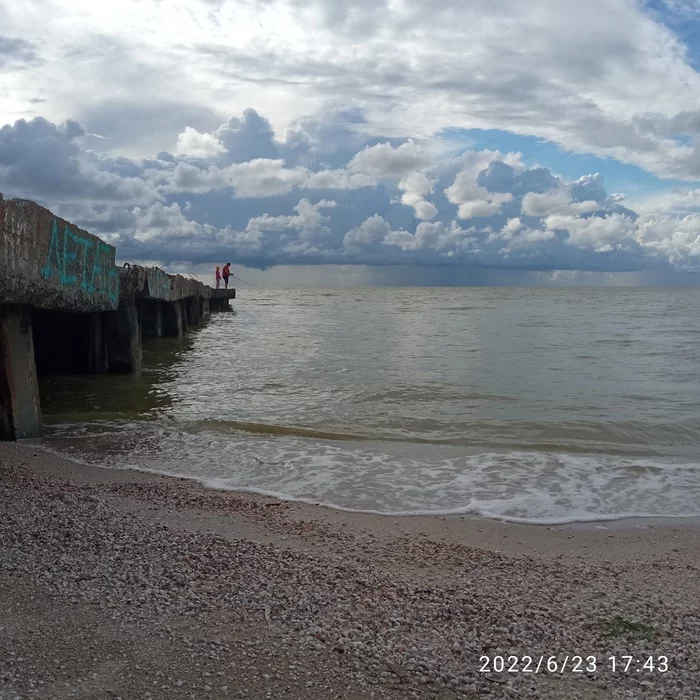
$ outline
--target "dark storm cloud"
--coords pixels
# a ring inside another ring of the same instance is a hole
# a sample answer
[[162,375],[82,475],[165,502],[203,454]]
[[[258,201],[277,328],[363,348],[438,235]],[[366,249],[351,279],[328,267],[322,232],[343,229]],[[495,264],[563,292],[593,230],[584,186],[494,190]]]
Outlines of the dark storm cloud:
[[59,127],[38,116],[30,121],[19,120],[13,125],[6,125],[0,129],[0,187],[6,194],[27,197],[37,197],[44,202],[64,198],[82,198],[100,200],[117,200],[126,202],[150,200],[153,196],[147,183],[140,179],[120,177],[95,166],[87,157],[77,140],[85,135],[85,131],[77,122],[70,120]]

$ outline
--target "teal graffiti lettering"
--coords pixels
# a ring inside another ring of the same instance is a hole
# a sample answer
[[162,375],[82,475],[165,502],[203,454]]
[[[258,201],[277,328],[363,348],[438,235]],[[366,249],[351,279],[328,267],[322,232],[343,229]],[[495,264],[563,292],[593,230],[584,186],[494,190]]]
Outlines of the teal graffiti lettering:
[[101,262],[101,254],[103,245],[101,242],[97,242],[92,268],[90,275],[91,284],[93,291],[95,288],[95,278],[97,277],[99,281],[100,292],[105,293],[106,289],[105,269]]
[[45,266],[41,270],[41,274],[43,278],[49,280],[53,278],[54,268],[58,273],[59,281],[62,281],[62,273],[61,275],[62,263],[59,239],[59,231],[57,221],[54,217],[48,254]]
[[[78,282],[79,268],[81,272],[80,286],[86,293],[93,294],[98,286],[100,295],[108,296],[112,302],[119,302],[119,274],[113,264],[112,248],[101,241],[86,238],[71,230],[68,225],[64,225],[62,241],[57,219],[54,217],[46,262],[39,272],[45,280],[53,280],[55,274],[59,283],[63,285],[72,285]],[[94,249],[94,256],[90,255]]]
[[158,277],[159,287],[159,292],[160,296],[167,297],[169,293],[169,279],[165,273],[159,273]]
[[73,274],[68,274],[69,266],[77,257],[75,250],[70,251],[68,246],[69,242],[81,244],[82,242],[82,238],[74,234],[66,224],[64,229],[63,250],[63,262],[61,278],[62,284],[71,285],[77,283],[77,277]]
[[166,299],[169,297],[170,289],[170,277],[165,273],[157,269],[149,272],[149,277],[148,277],[150,293],[153,297]]
[[109,272],[109,294],[110,300],[114,303],[118,302],[119,298],[119,275],[116,269],[112,268]]
[[81,288],[88,293],[94,292],[94,288],[93,281],[89,275],[88,256],[89,251],[94,247],[94,242],[86,239],[81,239],[81,242],[84,247],[83,254],[83,262]]

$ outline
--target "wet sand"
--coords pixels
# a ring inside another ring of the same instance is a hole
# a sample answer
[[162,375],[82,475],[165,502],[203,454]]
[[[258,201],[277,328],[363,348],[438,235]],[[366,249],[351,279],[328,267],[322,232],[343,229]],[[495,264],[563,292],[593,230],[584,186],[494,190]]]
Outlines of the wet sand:
[[[71,463],[28,445],[0,444],[0,474],[4,493],[0,511],[0,698],[282,697],[303,698],[427,697],[454,698],[697,698],[700,694],[700,533],[696,522],[635,520],[565,526],[529,526],[466,516],[387,517],[344,512],[247,494],[213,491],[194,482],[138,472],[95,468]],[[510,656],[534,658],[596,656],[597,668],[592,672],[480,673],[480,657]],[[669,672],[648,671],[636,664],[625,672],[610,669],[610,655],[669,656]]]

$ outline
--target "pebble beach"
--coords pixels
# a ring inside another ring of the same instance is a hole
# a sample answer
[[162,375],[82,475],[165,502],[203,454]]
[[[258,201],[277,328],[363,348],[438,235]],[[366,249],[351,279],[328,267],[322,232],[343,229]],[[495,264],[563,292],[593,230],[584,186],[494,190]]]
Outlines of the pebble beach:
[[[0,695],[0,699],[58,698],[293,698],[301,700],[320,698],[634,698],[694,700],[700,696],[700,540],[696,523],[651,521],[556,527],[529,526],[461,516],[395,518],[342,512],[233,492],[215,491],[193,482],[137,472],[77,465],[26,444],[0,444]],[[545,659],[544,668],[523,672],[525,658]],[[633,658],[626,671],[620,661],[613,670],[610,658]],[[514,659],[499,673],[494,658]],[[576,656],[596,662],[575,670]]]

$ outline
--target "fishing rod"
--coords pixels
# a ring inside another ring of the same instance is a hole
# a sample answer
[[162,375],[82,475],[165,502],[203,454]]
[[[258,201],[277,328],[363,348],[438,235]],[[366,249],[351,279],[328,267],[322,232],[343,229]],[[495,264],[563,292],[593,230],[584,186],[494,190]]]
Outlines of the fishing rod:
[[232,278],[242,282],[250,286],[254,286],[253,284],[245,281],[240,278],[235,276],[236,275],[230,275]]

